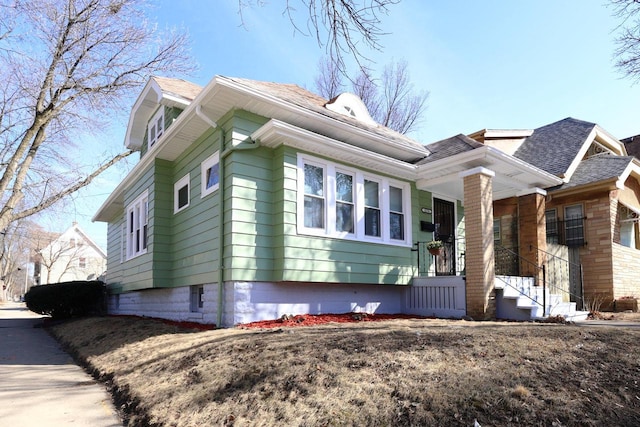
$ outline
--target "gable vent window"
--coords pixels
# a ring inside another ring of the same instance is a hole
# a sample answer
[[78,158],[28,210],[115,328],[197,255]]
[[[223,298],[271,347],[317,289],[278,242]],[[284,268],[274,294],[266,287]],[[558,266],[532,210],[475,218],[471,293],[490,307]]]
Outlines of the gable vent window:
[[298,198],[297,229],[299,234],[329,237],[402,246],[409,246],[411,233],[410,203],[411,185],[396,180],[353,169],[317,158],[300,154],[298,158]]
[[188,174],[174,184],[174,213],[178,213],[188,207],[190,202],[190,175]]
[[164,109],[165,108],[161,107],[151,120],[148,127],[148,148],[151,148],[160,138],[163,134],[164,130]]

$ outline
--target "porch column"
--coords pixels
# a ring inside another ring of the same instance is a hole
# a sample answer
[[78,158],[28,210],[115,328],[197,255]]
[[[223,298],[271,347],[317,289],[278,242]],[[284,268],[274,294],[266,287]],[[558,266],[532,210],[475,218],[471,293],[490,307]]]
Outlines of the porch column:
[[483,167],[479,167],[459,173],[464,183],[464,197],[466,252],[465,256],[466,274],[466,301],[467,315],[477,320],[486,320],[495,318],[495,300],[494,285],[495,271],[493,225],[493,203],[492,180],[496,173]]
[[538,268],[545,262],[547,246],[546,241],[546,220],[545,216],[546,204],[545,198],[547,193],[542,189],[536,188],[531,190],[526,194],[519,195],[518,202],[519,254],[521,258],[520,265],[520,275],[536,277],[536,285],[542,284],[542,270]]

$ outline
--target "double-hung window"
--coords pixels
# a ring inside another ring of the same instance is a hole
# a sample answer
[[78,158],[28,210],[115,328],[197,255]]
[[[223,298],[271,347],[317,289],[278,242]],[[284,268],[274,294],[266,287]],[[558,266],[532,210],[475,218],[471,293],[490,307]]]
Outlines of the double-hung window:
[[304,163],[304,228],[324,230],[325,226],[325,202],[326,196],[325,187],[325,170],[322,166]]
[[354,232],[355,204],[354,193],[354,176],[347,172],[336,171],[336,228],[336,232],[353,234]]
[[164,108],[160,106],[160,108],[150,121],[148,127],[148,148],[150,149],[164,133]]
[[298,158],[298,233],[302,234],[331,237],[398,245],[410,245],[410,188],[409,184],[342,166],[332,162],[300,154]]
[[148,192],[146,191],[141,195],[132,203],[127,207],[126,228],[126,250],[127,260],[146,253],[148,241]]

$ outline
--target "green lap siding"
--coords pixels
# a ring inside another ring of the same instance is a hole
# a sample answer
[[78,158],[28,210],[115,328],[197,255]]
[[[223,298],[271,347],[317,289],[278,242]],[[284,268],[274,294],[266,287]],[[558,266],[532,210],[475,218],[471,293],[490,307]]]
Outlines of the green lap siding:
[[[170,229],[168,244],[171,251],[170,261],[171,271],[168,282],[159,282],[157,286],[164,287],[184,286],[215,282],[217,278],[218,262],[219,190],[201,198],[201,163],[207,158],[219,150],[221,131],[210,130],[206,133],[176,160],[173,164],[171,175],[171,181],[166,187],[170,189],[169,218]],[[190,174],[190,193],[189,206],[178,213],[174,213],[174,183],[187,174]]]
[[[207,131],[174,161],[157,160],[125,194],[124,209],[147,188],[149,192],[149,238],[148,253],[121,263],[123,242],[124,213],[109,223],[109,263],[107,279],[114,291],[185,286],[217,282],[220,257],[223,257],[225,281],[268,281],[383,284],[408,285],[417,272],[417,258],[411,247],[372,243],[325,237],[297,235],[297,151],[289,147],[261,147],[248,137],[265,123],[267,119],[241,111],[233,111],[218,122],[218,128]],[[431,207],[431,194],[418,190],[411,184],[411,199],[412,241],[429,241],[432,233],[420,232],[420,220],[430,220],[430,215],[420,214],[420,207]],[[201,198],[201,163],[219,149],[223,188]],[[190,206],[174,214],[174,183],[190,173]],[[224,226],[220,237],[220,216],[224,214]],[[220,210],[221,193],[224,193],[224,213]],[[220,147],[224,132],[226,152]]]

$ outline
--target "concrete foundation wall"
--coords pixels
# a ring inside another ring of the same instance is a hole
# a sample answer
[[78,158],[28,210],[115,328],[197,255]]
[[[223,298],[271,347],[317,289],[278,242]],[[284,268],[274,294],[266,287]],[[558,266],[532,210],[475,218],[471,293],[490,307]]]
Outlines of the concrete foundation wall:
[[[225,301],[222,326],[228,327],[241,323],[276,319],[284,315],[360,312],[393,314],[402,312],[404,297],[406,288],[402,286],[335,284],[270,283],[266,282],[227,282],[224,286],[223,297]],[[177,288],[144,290],[109,296],[109,313],[119,315],[136,315],[180,321],[192,321],[211,324],[217,323],[217,313],[218,289],[217,284],[204,285],[204,300],[202,312],[190,312],[190,290],[188,286]]]

